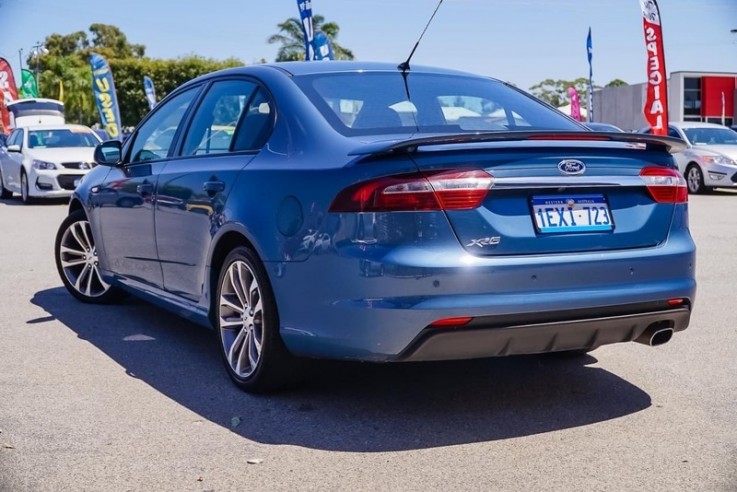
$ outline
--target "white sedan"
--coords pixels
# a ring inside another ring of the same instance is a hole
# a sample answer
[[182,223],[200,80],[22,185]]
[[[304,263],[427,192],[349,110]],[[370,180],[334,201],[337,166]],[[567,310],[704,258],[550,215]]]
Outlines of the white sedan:
[[31,202],[36,198],[54,198],[71,196],[81,177],[94,166],[94,149],[102,140],[87,126],[62,124],[24,127],[16,128],[8,137],[5,148],[0,152],[0,198],[10,198],[14,192],[20,194],[25,204]]

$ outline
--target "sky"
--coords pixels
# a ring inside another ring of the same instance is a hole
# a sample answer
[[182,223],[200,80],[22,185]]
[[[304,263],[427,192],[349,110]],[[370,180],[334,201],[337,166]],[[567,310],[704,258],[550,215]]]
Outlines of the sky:
[[[499,78],[525,89],[547,78],[572,80],[589,75],[585,44],[588,27],[592,27],[594,83],[603,85],[617,78],[633,84],[646,80],[646,60],[639,0],[445,0],[413,59],[414,63],[462,70]],[[237,57],[249,65],[263,58],[273,62],[278,48],[265,40],[277,31],[277,24],[298,14],[296,0],[212,0],[198,3],[164,0],[109,2],[86,0],[0,0],[0,53],[17,70],[19,62],[18,50],[24,49],[24,60],[33,45],[53,33],[65,34],[86,29],[93,23],[113,24],[122,29],[132,43],[145,44],[148,57],[171,58],[193,54],[218,59]],[[358,60],[402,62],[408,55],[437,4],[437,0],[312,0],[313,11],[340,25],[339,43],[353,51]],[[737,72],[737,33],[729,32],[737,27],[737,0],[660,0],[667,71]]]

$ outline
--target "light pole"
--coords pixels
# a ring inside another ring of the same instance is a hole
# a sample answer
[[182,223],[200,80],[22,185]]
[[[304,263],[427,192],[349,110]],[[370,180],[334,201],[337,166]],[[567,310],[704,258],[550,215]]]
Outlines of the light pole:
[[48,51],[42,42],[38,42],[32,46],[32,50],[31,54],[35,60],[34,69],[34,73],[36,84],[37,90],[40,96],[39,73],[40,57],[43,53],[43,55],[48,54]]

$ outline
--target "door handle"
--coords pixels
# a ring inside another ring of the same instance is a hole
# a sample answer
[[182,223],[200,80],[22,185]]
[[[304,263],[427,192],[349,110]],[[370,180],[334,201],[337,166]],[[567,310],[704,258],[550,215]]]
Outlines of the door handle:
[[144,196],[153,194],[154,188],[153,183],[144,182],[138,185],[137,184],[136,190],[140,195]]
[[219,192],[223,192],[225,188],[225,183],[221,181],[206,181],[203,185],[203,190],[208,193],[208,195],[212,196]]

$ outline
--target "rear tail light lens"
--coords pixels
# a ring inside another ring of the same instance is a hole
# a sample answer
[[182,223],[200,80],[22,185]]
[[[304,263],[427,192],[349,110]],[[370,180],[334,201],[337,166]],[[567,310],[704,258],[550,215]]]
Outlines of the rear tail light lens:
[[331,212],[418,211],[443,210],[467,210],[479,207],[493,184],[493,176],[482,170],[464,170],[462,171],[441,171],[429,174],[416,173],[380,178],[350,186],[339,193],[334,200],[330,208]]
[[466,325],[472,321],[473,317],[456,317],[454,318],[449,318],[441,319],[431,323],[430,327],[443,328],[463,326]]
[[686,203],[688,200],[688,191],[686,186],[686,182],[682,175],[675,169],[655,166],[649,166],[642,169],[640,176],[643,180],[650,194],[655,201],[659,203]]

